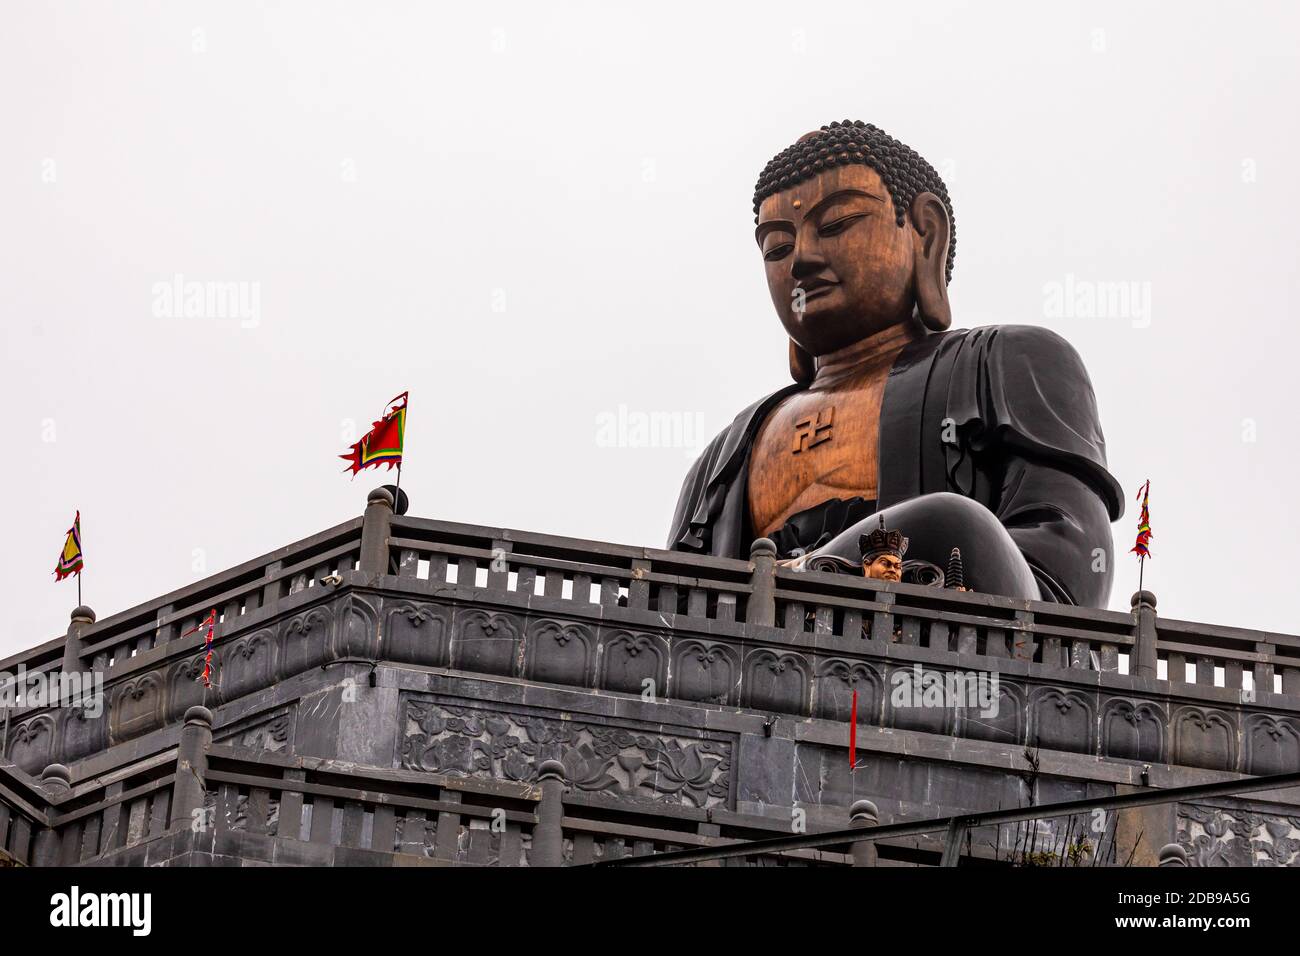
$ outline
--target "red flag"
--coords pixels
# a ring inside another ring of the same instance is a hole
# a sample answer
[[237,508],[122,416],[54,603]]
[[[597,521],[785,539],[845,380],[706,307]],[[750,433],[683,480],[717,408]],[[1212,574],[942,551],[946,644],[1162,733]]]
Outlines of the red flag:
[[1130,552],[1138,555],[1140,560],[1150,556],[1149,544],[1153,534],[1150,523],[1149,506],[1149,487],[1150,483],[1149,479],[1138,489],[1137,499],[1141,501],[1141,512],[1139,517],[1138,532],[1135,545]]
[[408,392],[403,392],[387,404],[380,420],[373,423],[372,429],[353,446],[350,452],[339,457],[350,463],[350,470],[354,476],[361,470],[387,463],[390,469],[395,466],[401,467]]
[[855,769],[856,763],[856,734],[857,712],[857,692],[855,688],[852,695],[851,718],[849,738],[849,759],[851,772]]

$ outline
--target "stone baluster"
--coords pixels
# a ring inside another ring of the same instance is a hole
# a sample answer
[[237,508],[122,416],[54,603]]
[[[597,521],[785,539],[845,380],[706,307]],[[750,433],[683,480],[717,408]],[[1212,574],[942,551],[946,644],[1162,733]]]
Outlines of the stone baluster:
[[751,588],[746,615],[746,623],[771,627],[775,625],[776,615],[775,586],[775,566],[777,553],[775,543],[769,538],[758,538],[751,544],[750,555],[753,570],[751,576]]
[[1188,860],[1186,850],[1180,845],[1172,843],[1162,847],[1158,854],[1158,867],[1188,867]]
[[[1134,636],[1135,641],[1133,658],[1130,669],[1134,676],[1150,678],[1154,679],[1157,675],[1157,654],[1156,597],[1151,591],[1143,590],[1134,594],[1131,600],[1131,605],[1136,618]],[[1178,675],[1177,679],[1182,679],[1182,675]],[[1171,675],[1169,679],[1176,679]]]
[[[58,866],[60,861],[60,835],[55,829],[45,828],[36,832],[32,852],[32,866]],[[53,797],[59,797],[69,792],[71,788],[71,775],[69,769],[62,764],[54,763],[47,766],[42,773],[40,779],[40,787]]]
[[[877,806],[869,800],[855,801],[850,809],[850,826],[854,828],[869,828],[878,825],[879,815]],[[852,844],[853,867],[873,867],[877,865],[878,855],[874,841],[863,841]]]
[[563,866],[563,797],[565,784],[563,763],[553,759],[543,762],[539,768],[539,777],[542,793],[537,812],[538,822],[533,833],[530,866],[547,867]]
[[213,713],[205,707],[196,705],[186,711],[178,746],[176,776],[173,786],[171,815],[173,827],[191,829],[195,811],[201,811],[205,804],[208,752],[213,736]]
[[73,610],[65,642],[61,668],[62,673],[70,675],[89,669],[83,665],[82,658],[84,651],[83,633],[92,626],[96,619],[95,613],[90,607],[82,605]]
[[393,513],[393,495],[383,487],[372,490],[369,494],[363,521],[360,560],[360,571],[369,575],[382,575],[388,573],[389,543]]

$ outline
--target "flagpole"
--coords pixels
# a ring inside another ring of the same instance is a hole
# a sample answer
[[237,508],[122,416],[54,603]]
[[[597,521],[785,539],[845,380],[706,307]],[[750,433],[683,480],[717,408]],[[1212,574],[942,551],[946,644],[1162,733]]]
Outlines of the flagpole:
[[404,431],[405,419],[409,404],[409,390],[403,399],[402,412],[403,416],[402,421],[402,426],[400,438],[402,449],[397,464],[397,475],[396,488],[393,505],[393,510],[394,514],[399,514],[400,500],[400,488],[402,472],[402,460],[404,457]]

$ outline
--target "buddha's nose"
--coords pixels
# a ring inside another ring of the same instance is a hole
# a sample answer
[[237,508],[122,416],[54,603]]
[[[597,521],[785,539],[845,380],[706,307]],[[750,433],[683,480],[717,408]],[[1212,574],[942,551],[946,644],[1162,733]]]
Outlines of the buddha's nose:
[[793,278],[798,281],[811,277],[825,270],[827,264],[821,253],[815,237],[805,233],[797,237],[792,257],[791,272]]

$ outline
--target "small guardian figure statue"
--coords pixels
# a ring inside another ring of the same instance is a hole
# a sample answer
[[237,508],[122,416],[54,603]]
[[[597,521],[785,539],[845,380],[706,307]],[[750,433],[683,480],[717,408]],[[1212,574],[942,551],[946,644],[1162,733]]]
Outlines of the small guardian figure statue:
[[773,304],[788,336],[791,384],[753,403],[707,446],[683,483],[668,542],[670,548],[744,560],[757,537],[774,539],[780,556],[826,554],[857,564],[860,539],[888,507],[893,525],[908,528],[913,557],[943,568],[954,547],[974,559],[963,583],[972,590],[1026,599],[1104,607],[1112,584],[1112,543],[1109,524],[1123,515],[1123,494],[1109,471],[1091,383],[1077,352],[1046,328],[1008,325],[952,330],[948,290],[955,256],[955,223],[947,189],[929,162],[873,125],[844,120],[811,132],[777,155],[761,173],[754,193],[755,235]]
[[897,582],[901,580],[904,556],[910,543],[899,530],[886,530],[883,513],[879,518],[879,527],[867,534],[860,535],[863,573],[865,578]]

